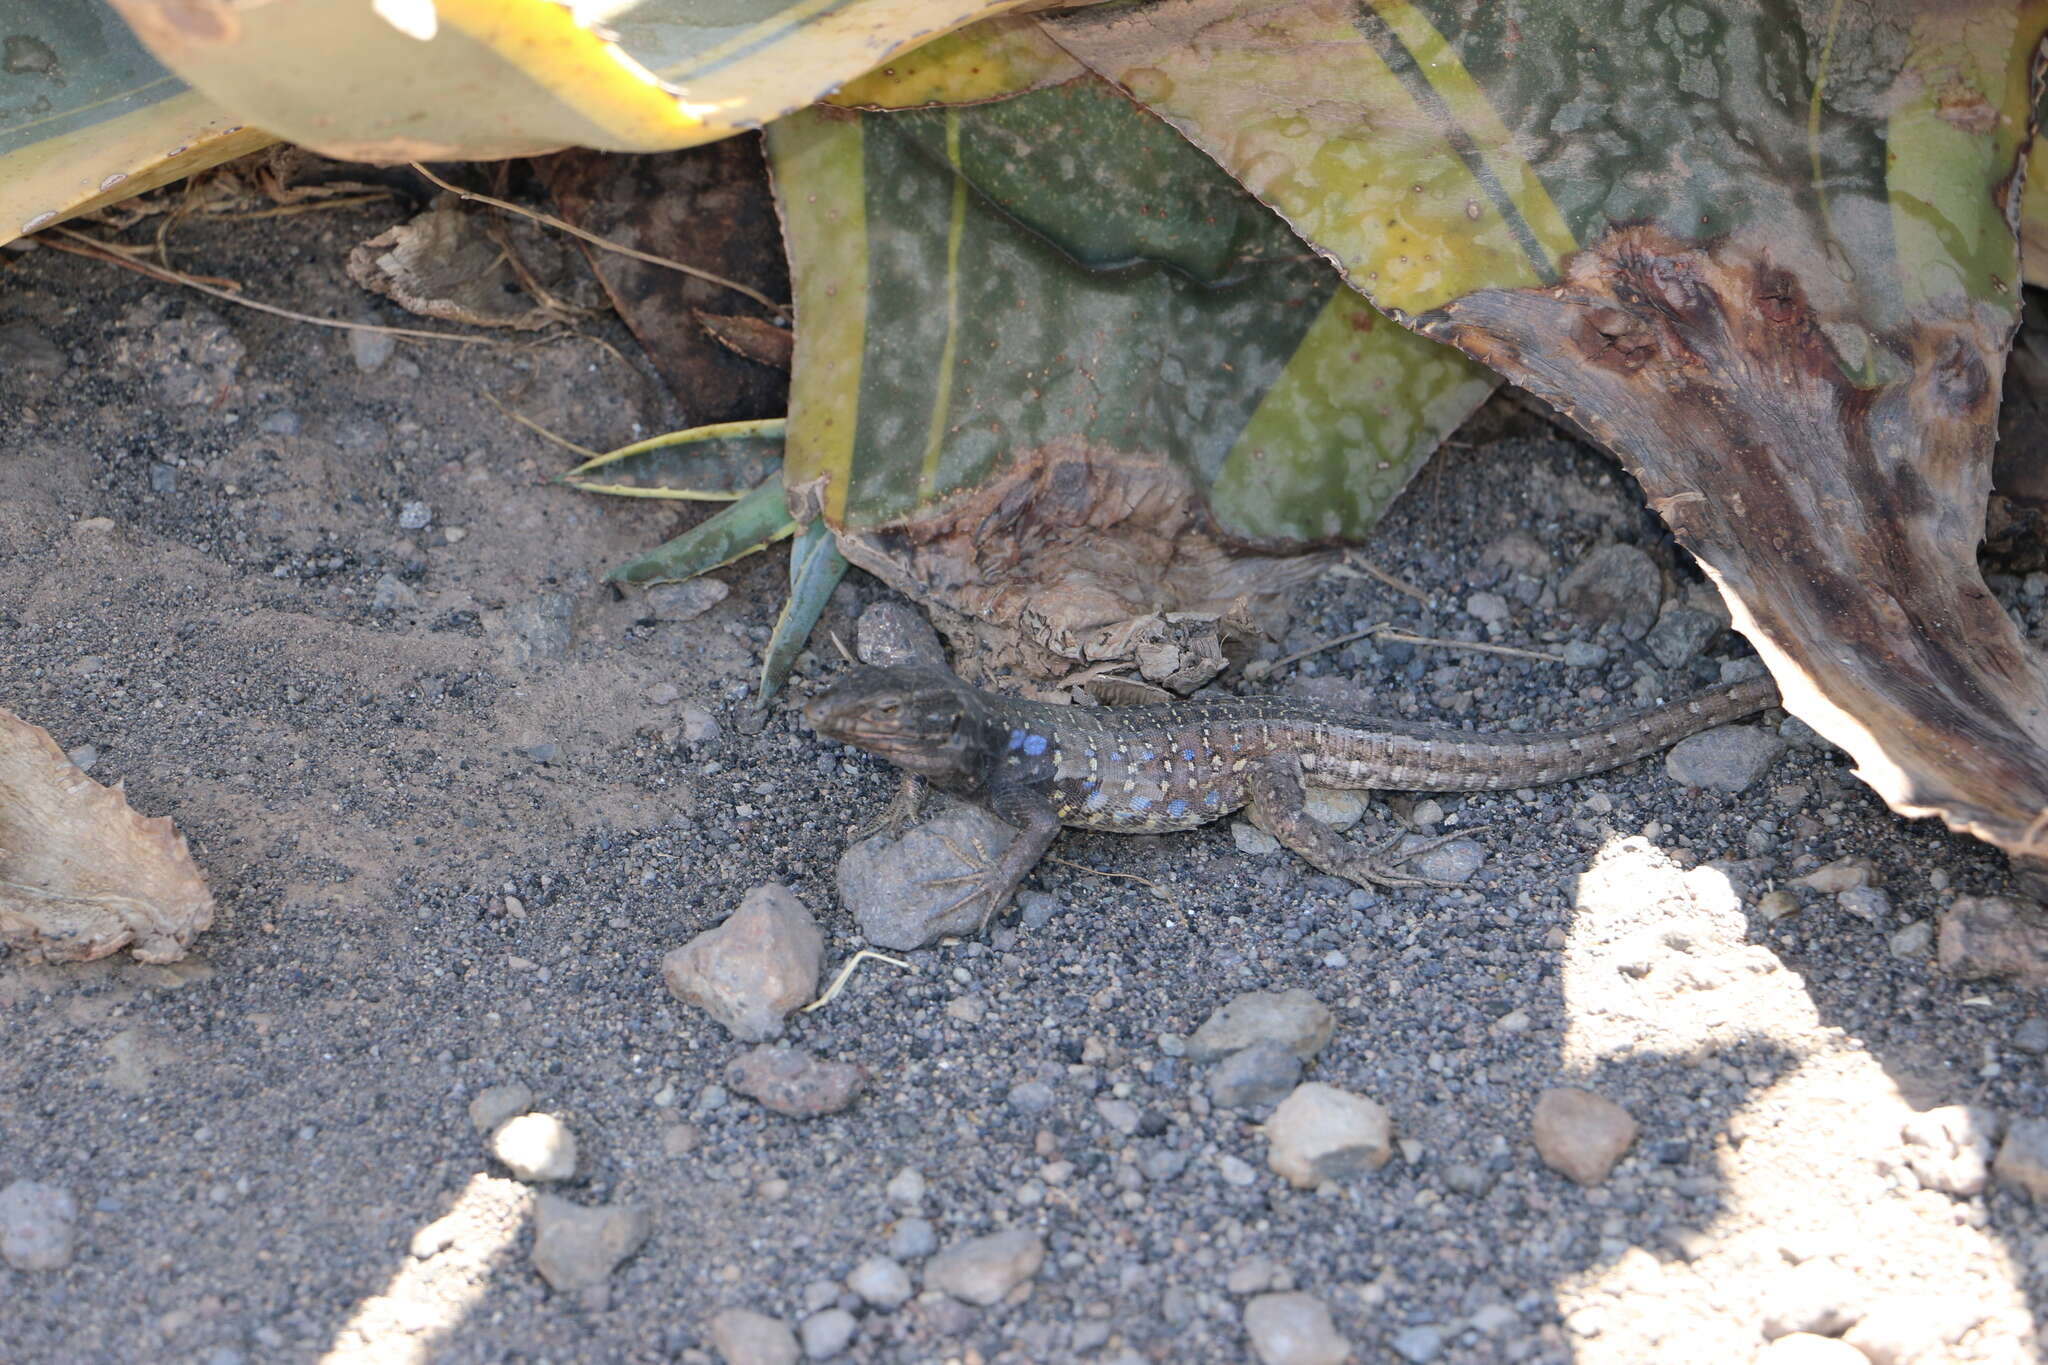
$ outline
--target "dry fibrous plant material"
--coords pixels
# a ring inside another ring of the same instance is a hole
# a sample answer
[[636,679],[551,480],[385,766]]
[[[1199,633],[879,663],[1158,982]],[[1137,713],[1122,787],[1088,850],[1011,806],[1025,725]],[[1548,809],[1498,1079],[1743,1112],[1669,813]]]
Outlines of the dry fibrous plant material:
[[79,770],[45,731],[0,708],[0,940],[52,963],[90,961],[128,947],[140,962],[169,964],[185,956],[194,937],[213,922],[214,902],[184,840],[168,817],[144,817],[130,806],[120,786],[104,787]]

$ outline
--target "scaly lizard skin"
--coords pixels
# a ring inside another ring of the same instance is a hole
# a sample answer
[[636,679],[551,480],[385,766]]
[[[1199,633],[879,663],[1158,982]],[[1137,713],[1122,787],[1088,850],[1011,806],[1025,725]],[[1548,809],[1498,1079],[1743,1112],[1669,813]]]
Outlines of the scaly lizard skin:
[[912,776],[984,805],[1022,832],[996,866],[982,870],[973,895],[983,896],[982,923],[1007,901],[1064,826],[1147,834],[1191,829],[1249,806],[1251,820],[1319,869],[1364,885],[1429,885],[1375,861],[1376,850],[1349,842],[1305,811],[1306,787],[1424,791],[1506,790],[1572,780],[1626,764],[1694,733],[1777,704],[1778,692],[1768,677],[1738,682],[1597,726],[1538,734],[1478,733],[1396,719],[1360,716],[1305,700],[1274,697],[1188,701],[1163,705],[1086,709],[1009,698],[969,686],[936,663],[926,649],[894,655],[906,661],[889,667],[859,667],[806,707],[807,720],[820,734],[877,754]]

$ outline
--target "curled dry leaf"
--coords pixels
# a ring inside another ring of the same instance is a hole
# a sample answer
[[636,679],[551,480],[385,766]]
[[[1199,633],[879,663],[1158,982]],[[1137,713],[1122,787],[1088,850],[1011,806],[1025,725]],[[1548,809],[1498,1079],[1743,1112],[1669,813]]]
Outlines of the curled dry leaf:
[[[566,312],[544,282],[523,274],[504,245],[493,239],[487,219],[449,199],[353,248],[345,264],[350,277],[363,288],[388,296],[415,314],[473,325],[535,331],[563,319]],[[521,252],[549,258],[542,270],[566,290],[563,252],[521,225]]]
[[98,785],[71,763],[47,733],[0,708],[0,937],[49,961],[90,961],[128,947],[144,963],[168,963],[183,958],[193,937],[212,923],[213,902],[183,840],[168,817],[146,818],[132,810],[120,789]]
[[696,310],[694,316],[707,333],[725,348],[749,360],[785,371],[790,368],[794,341],[791,333],[764,319],[743,315],[722,315]]
[[[994,626],[980,642],[1004,664],[1041,676],[1065,676],[1076,663],[1161,655],[1147,677],[1173,688],[1183,669],[1205,681],[1222,667],[1225,618],[1285,619],[1285,592],[1314,578],[1329,563],[1327,555],[1263,555],[1246,551],[1218,530],[1183,467],[1169,460],[1116,451],[1071,438],[1015,454],[1011,468],[971,494],[897,524],[841,533],[838,544],[848,559],[911,597],[945,605],[934,614],[954,636]],[[816,485],[795,490],[791,505],[815,516]]]

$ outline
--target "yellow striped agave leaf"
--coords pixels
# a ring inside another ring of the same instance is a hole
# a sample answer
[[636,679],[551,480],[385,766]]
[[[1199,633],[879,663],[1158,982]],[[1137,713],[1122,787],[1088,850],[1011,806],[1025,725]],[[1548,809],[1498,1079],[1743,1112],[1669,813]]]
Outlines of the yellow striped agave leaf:
[[1061,45],[1188,136],[1341,267],[1354,286],[1422,333],[1455,345],[1564,410],[1629,463],[1662,516],[1719,581],[1736,620],[1775,673],[1790,709],[1856,758],[1862,775],[1901,813],[1934,816],[2029,858],[2048,851],[2048,676],[1976,572],[2004,351],[2017,317],[2021,270],[2016,240],[2036,64],[2048,12],[2041,0],[1876,0],[1854,5],[1783,0],[1494,0],[1183,1],[1099,6],[1044,22]]
[[823,516],[850,560],[942,606],[1018,629],[1057,658],[1081,657],[1094,631],[1148,611],[1220,612],[1238,598],[1277,590],[1315,568],[1289,553],[1365,533],[1431,450],[1492,388],[1482,369],[1380,317],[1273,215],[1193,148],[1104,82],[1083,77],[981,105],[882,112],[813,108],[770,128],[769,152],[791,251],[797,325],[785,471],[799,516]]
[[163,67],[136,39],[104,0],[0,0],[0,179],[0,242],[153,188],[266,145],[275,138],[196,92]]
[[114,0],[139,37],[177,76],[239,116],[331,156],[376,161],[501,158],[576,146],[625,151],[666,150],[730,136],[805,105],[886,60],[972,20],[1013,8],[1016,0],[731,0],[714,6],[690,0],[417,0],[282,0],[253,6],[186,0]]

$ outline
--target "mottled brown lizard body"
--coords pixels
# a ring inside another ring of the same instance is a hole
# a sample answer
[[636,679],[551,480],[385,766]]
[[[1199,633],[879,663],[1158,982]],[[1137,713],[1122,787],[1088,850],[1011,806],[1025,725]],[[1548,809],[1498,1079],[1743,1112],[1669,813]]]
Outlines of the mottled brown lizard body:
[[1776,704],[1778,693],[1768,677],[1748,680],[1626,715],[1609,724],[1535,734],[1481,733],[1396,719],[1361,716],[1313,702],[1284,698],[1233,698],[1090,710],[1008,698],[968,686],[941,668],[921,665],[858,669],[806,708],[819,733],[862,747],[957,794],[981,801],[1025,833],[989,877],[990,912],[1007,898],[1063,825],[1127,833],[1158,833],[1190,829],[1249,806],[1252,820],[1320,869],[1366,884],[1417,884],[1424,880],[1394,873],[1304,810],[1305,787],[1423,791],[1509,790],[1580,778],[1631,762],[1698,731]]

